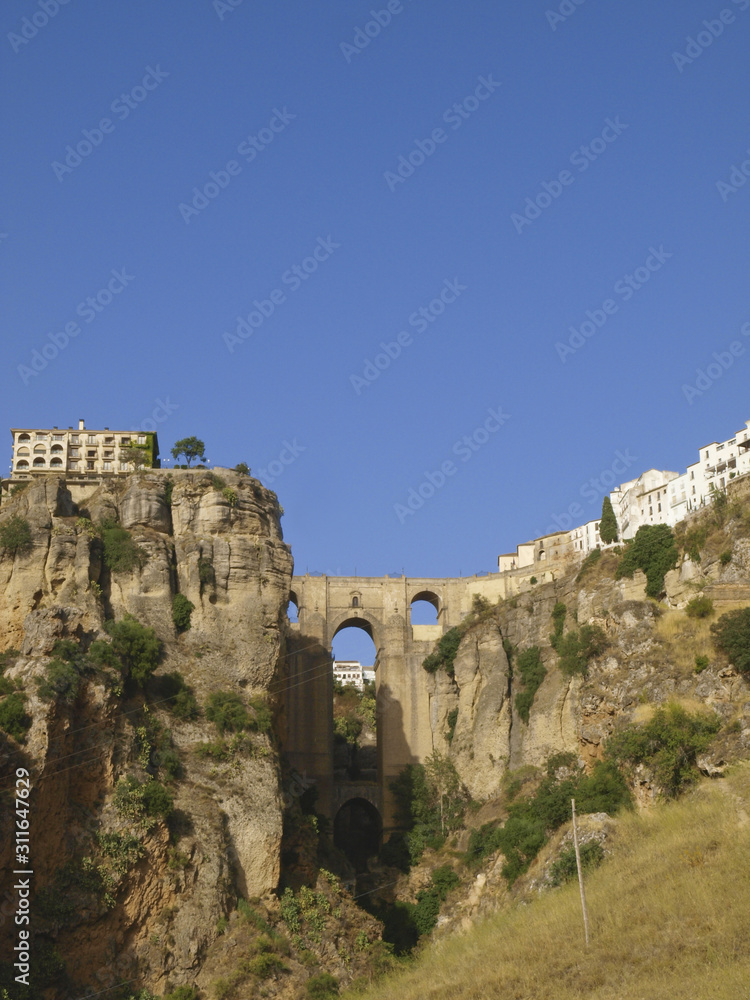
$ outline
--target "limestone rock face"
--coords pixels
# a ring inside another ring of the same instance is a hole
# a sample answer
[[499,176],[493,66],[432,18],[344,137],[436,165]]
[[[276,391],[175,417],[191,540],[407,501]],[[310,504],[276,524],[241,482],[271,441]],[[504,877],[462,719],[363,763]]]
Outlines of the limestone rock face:
[[[85,674],[74,703],[51,702],[39,698],[36,686],[59,639],[75,639],[85,651],[92,639],[107,638],[104,621],[129,614],[156,630],[165,650],[160,672],[179,671],[202,704],[217,689],[274,701],[284,649],[281,629],[291,586],[292,558],[281,534],[277,498],[254,480],[221,469],[223,482],[200,471],[172,475],[153,470],[92,486],[75,504],[62,478],[36,480],[0,508],[0,523],[17,514],[29,522],[33,545],[26,551],[0,553],[0,648],[20,651],[7,675],[22,685],[32,723],[25,748],[34,777],[34,810],[39,831],[34,864],[42,886],[60,866],[93,850],[95,831],[124,834],[130,827],[114,806],[114,790],[119,778],[132,773],[146,781],[137,728],[143,725],[142,695],[135,691],[125,713],[115,683],[95,673]],[[76,957],[77,980],[105,989],[150,967],[147,985],[161,993],[166,983],[190,982],[235,894],[257,898],[275,890],[279,880],[283,811],[277,755],[270,738],[256,734],[227,762],[199,756],[198,745],[218,739],[215,727],[203,718],[183,723],[155,703],[148,714],[170,730],[184,775],[171,787],[179,819],[179,865],[169,864],[174,852],[165,824],[157,824],[144,839],[145,856],[130,870],[111,911],[86,911],[50,931],[60,950]],[[109,519],[126,528],[141,551],[140,563],[122,573],[110,565],[98,527]],[[179,591],[194,604],[190,629],[178,635],[172,617],[172,600]],[[8,816],[0,819],[0,867],[10,864]]]

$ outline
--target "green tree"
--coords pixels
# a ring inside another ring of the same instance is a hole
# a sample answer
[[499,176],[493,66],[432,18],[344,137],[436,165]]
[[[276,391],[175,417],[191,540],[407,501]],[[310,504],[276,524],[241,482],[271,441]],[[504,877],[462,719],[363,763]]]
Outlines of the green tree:
[[672,530],[667,524],[644,525],[639,528],[634,540],[628,546],[617,568],[616,579],[624,576],[631,577],[636,569],[644,570],[647,578],[646,595],[657,599],[663,591],[665,574],[675,566],[679,555]]
[[104,551],[104,560],[109,569],[115,572],[130,572],[136,567],[142,567],[148,557],[146,551],[136,543],[129,531],[113,520],[107,519],[101,524],[101,534]]
[[515,702],[516,708],[523,721],[528,724],[530,711],[536,692],[543,681],[547,672],[541,660],[541,652],[538,646],[533,646],[518,654],[515,671],[519,676],[524,686],[524,690],[516,694]]
[[605,757],[616,763],[626,763],[632,766],[644,764],[652,770],[656,779],[670,798],[678,795],[697,775],[695,761],[697,754],[705,750],[713,740],[721,725],[720,717],[714,713],[702,713],[690,714],[677,704],[669,704],[666,709],[658,708],[650,721],[641,725],[629,725],[610,736],[605,749]]
[[173,621],[178,632],[183,632],[189,630],[191,626],[191,614],[195,607],[193,603],[186,598],[184,594],[179,593],[174,596],[172,606],[172,613]]
[[191,436],[177,441],[171,451],[172,456],[176,459],[182,454],[185,457],[188,468],[194,459],[198,458],[202,461],[205,461],[205,443],[195,436]]
[[18,552],[29,549],[32,543],[30,526],[27,520],[17,515],[13,515],[7,522],[0,527],[0,547],[14,555]]
[[239,462],[234,468],[234,471],[240,474],[245,475],[249,475],[251,470],[247,464],[243,462]]
[[31,719],[26,712],[24,705],[25,697],[22,693],[14,692],[5,697],[0,703],[0,728],[10,735],[18,742],[24,742],[26,732],[31,724]]
[[424,769],[432,807],[439,816],[441,832],[443,836],[449,831],[457,828],[462,819],[466,797],[458,774],[452,761],[437,749],[425,761]]
[[112,638],[112,647],[119,656],[126,674],[130,676],[142,687],[157,667],[162,657],[162,645],[153,628],[143,626],[133,617],[127,614],[118,622],[110,620],[105,623],[105,628]]
[[209,697],[205,712],[206,718],[214,723],[221,734],[227,731],[234,732],[239,732],[250,727],[251,721],[242,699],[237,694],[227,691],[213,692]]
[[717,622],[711,625],[711,631],[714,643],[727,655],[736,669],[744,673],[750,672],[750,607],[729,612],[721,616]]
[[132,464],[136,470],[141,469],[147,462],[147,452],[143,448],[129,447],[122,450],[120,454],[122,460]]
[[618,541],[618,528],[616,519],[609,496],[605,496],[603,500],[601,517],[599,529],[600,537],[603,543],[607,544]]

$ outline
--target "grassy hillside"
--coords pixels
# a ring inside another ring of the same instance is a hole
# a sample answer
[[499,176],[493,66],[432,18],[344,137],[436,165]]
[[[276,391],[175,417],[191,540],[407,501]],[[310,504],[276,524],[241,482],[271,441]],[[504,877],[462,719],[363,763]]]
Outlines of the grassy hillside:
[[409,969],[388,977],[364,994],[369,1000],[486,1000],[686,1000],[745,1000],[750,982],[750,764],[741,764],[725,779],[703,783],[681,801],[660,805],[643,814],[629,814],[617,819],[612,856],[588,878],[587,891],[592,937],[588,951],[584,944],[577,882],[549,892],[525,906],[509,908],[462,937],[454,937],[424,950]]

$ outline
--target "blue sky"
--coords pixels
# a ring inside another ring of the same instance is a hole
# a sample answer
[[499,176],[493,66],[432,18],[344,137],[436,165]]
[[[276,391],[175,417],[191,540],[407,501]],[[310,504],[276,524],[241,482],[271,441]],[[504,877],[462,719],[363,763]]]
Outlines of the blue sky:
[[[632,476],[649,467],[684,469],[704,443],[729,436],[750,418],[746,387],[750,366],[748,260],[750,189],[740,165],[750,159],[750,0],[706,5],[695,0],[547,2],[391,3],[178,0],[113,2],[7,0],[2,10],[3,179],[0,250],[4,279],[6,363],[0,374],[0,424],[138,427],[157,416],[162,457],[179,437],[198,435],[217,466],[246,461],[279,495],[298,573],[446,576],[494,570],[498,554],[547,529],[622,452],[632,458]],[[690,404],[683,388],[738,339],[746,351]],[[572,352],[562,349],[590,311],[602,324]],[[429,499],[407,514],[420,486]],[[583,501],[586,518],[598,516],[600,505]]]

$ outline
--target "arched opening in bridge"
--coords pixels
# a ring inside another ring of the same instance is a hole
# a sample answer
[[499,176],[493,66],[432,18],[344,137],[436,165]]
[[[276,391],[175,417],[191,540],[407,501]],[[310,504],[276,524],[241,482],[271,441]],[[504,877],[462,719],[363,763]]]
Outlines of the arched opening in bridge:
[[289,601],[287,609],[287,616],[290,623],[299,623],[299,602],[296,594],[292,591],[289,596]]
[[428,591],[422,591],[413,597],[411,603],[411,625],[433,625],[438,624],[440,609],[440,601],[437,595]]
[[334,732],[334,779],[339,782],[354,781],[377,782],[377,730],[375,716],[375,698],[374,669],[377,653],[370,623],[364,618],[352,617],[340,624],[332,640],[332,650],[334,659],[333,710]]
[[382,830],[382,822],[377,808],[364,798],[352,798],[339,809],[334,821],[334,844],[345,853],[358,874],[368,870],[367,860],[379,853]]

